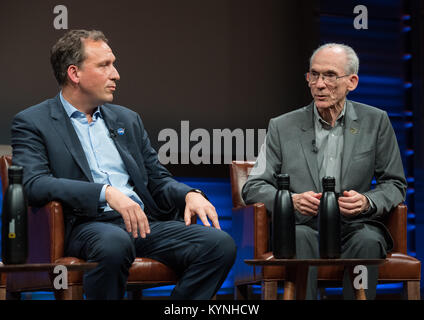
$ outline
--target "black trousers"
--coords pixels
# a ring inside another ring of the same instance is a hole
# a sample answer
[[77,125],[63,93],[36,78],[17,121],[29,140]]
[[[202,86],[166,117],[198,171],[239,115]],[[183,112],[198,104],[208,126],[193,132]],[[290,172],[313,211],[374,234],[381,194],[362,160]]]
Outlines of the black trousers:
[[181,276],[171,295],[171,299],[209,299],[213,297],[224,281],[234,262],[236,254],[236,247],[232,238],[224,231],[196,224],[187,226],[181,221],[170,221],[150,222],[150,232],[145,239],[140,237],[136,238],[126,231],[123,219],[115,214],[115,217],[104,221],[95,221],[87,222],[77,225],[72,231],[67,249],[67,255],[81,258],[89,262],[98,262],[99,264],[96,268],[85,273],[83,280],[84,291],[87,299],[122,299],[125,293],[129,268],[136,257],[145,257],[157,260],[171,267]]
[[[376,226],[364,223],[354,223],[342,226],[342,249],[341,258],[353,258],[374,259],[385,258],[387,253],[388,246],[382,231]],[[319,258],[319,249],[318,232],[315,228],[305,225],[296,225],[296,257],[300,259]],[[364,289],[368,300],[375,299],[378,276],[378,266],[367,266],[367,285],[368,289]],[[309,267],[308,280],[306,298],[312,300],[317,298],[317,267]],[[355,299],[353,287],[348,272],[346,271],[343,278],[343,297],[348,300]]]

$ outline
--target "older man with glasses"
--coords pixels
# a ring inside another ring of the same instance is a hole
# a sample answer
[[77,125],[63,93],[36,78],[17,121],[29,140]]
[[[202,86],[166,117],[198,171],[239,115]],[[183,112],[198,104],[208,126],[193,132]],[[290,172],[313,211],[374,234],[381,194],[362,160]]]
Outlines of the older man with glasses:
[[[290,175],[292,197],[296,216],[296,258],[319,258],[319,250],[317,224],[319,214],[318,210],[322,193],[321,179],[326,176],[336,177],[336,191],[340,193],[338,200],[341,215],[342,247],[342,258],[384,258],[393,246],[393,241],[386,227],[379,221],[382,216],[404,200],[407,186],[397,141],[387,113],[374,107],[345,99],[348,93],[356,89],[358,82],[359,59],[351,47],[341,44],[330,43],[320,47],[311,55],[309,71],[305,76],[314,101],[309,105],[270,120],[267,136],[264,145],[255,165],[241,193],[246,203],[263,202],[270,213],[273,209],[276,186],[275,173],[286,173]],[[365,286],[367,299],[375,298],[378,275],[378,266],[368,266],[368,282]],[[311,268],[308,278],[307,299],[313,299],[317,297],[316,283],[317,269]],[[346,271],[343,281],[343,294],[345,299],[354,299],[352,284]],[[377,184],[372,188],[373,177]]]

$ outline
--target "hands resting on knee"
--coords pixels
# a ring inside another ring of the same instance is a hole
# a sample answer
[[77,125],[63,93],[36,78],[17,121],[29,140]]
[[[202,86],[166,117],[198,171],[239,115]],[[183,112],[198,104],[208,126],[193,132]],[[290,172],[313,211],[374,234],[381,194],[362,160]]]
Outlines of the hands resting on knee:
[[145,213],[141,208],[139,204],[117,189],[111,186],[107,186],[105,193],[105,197],[108,204],[111,208],[121,214],[128,232],[132,233],[134,238],[138,238],[138,231],[140,231],[141,238],[145,238],[150,232],[149,222]]
[[[141,208],[139,204],[117,189],[111,186],[107,186],[105,193],[105,197],[108,204],[111,208],[121,214],[128,232],[132,233],[134,238],[138,238],[138,230],[142,238],[144,238],[150,233],[150,229],[148,219],[145,213]],[[185,198],[186,202],[184,217],[186,225],[190,225],[191,217],[197,214],[202,222],[206,226],[210,226],[208,219],[211,221],[213,226],[218,229],[221,229],[218,220],[218,215],[213,205],[200,194],[192,192],[188,192]]]
[[190,225],[191,217],[197,214],[204,225],[209,227],[210,225],[208,218],[209,218],[215,228],[221,229],[219,223],[218,219],[218,215],[216,211],[214,206],[200,194],[193,192],[188,192],[185,199],[186,201],[186,205],[184,214],[184,218],[186,225]]

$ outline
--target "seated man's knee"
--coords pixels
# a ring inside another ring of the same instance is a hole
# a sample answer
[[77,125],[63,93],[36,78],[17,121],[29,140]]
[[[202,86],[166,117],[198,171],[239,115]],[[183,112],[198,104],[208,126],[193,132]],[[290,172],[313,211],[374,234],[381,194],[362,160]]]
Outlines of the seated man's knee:
[[296,242],[301,241],[312,241],[316,242],[317,240],[317,234],[316,230],[304,225],[296,225],[296,231],[295,229],[296,237]]
[[379,258],[385,256],[385,241],[383,237],[379,232],[375,232],[374,230],[363,229],[351,238],[353,239],[346,245],[346,250],[351,258]]
[[236,246],[234,241],[232,237],[227,233],[223,231],[221,231],[217,233],[217,251],[222,253],[222,259],[223,259],[228,263],[233,263],[235,259],[236,255]]
[[296,225],[296,258],[319,258],[319,252],[318,235],[317,231],[307,226],[303,225]]
[[219,256],[219,260],[224,264],[231,264],[234,262],[236,255],[236,246],[234,241],[232,237],[227,233],[221,230],[214,230],[214,232],[208,236],[209,240],[204,244],[209,247],[213,250],[213,252]]
[[113,266],[119,266],[123,264],[130,267],[135,258],[135,249],[131,239],[126,232],[122,230],[122,232],[115,232],[103,235],[101,242],[103,243],[98,243],[95,249],[94,255],[95,255],[97,259],[112,267]]

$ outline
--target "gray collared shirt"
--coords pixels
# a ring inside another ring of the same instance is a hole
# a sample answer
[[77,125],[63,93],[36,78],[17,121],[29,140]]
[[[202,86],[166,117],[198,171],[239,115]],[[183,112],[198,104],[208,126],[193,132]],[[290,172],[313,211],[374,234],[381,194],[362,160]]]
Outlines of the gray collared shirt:
[[345,101],[345,104],[333,127],[320,116],[315,105],[314,106],[315,141],[317,150],[317,157],[320,183],[322,182],[322,178],[326,176],[334,177],[336,182],[335,191],[340,193],[340,186],[342,157],[344,140],[344,122],[347,105]]
[[[340,193],[345,190],[340,190],[341,182],[341,168],[343,152],[344,139],[345,116],[347,107],[347,103],[345,102],[344,108],[338,117],[334,126],[334,127],[321,118],[314,103],[314,107],[315,140],[317,151],[317,157],[320,183],[322,183],[322,177],[331,176],[336,179],[335,191]],[[375,205],[368,196],[366,196],[370,205],[370,210],[375,210]],[[321,192],[322,190],[322,184],[321,185]]]

